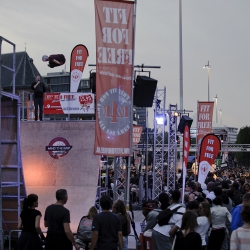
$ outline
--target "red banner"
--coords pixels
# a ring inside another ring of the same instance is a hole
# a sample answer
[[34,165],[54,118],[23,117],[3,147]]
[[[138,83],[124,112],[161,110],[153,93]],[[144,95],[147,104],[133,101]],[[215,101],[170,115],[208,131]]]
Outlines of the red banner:
[[197,144],[200,144],[203,137],[207,134],[211,133],[212,131],[212,124],[213,112],[214,102],[198,102],[197,122]]
[[70,76],[71,74],[70,83],[70,92],[77,92],[80,81],[82,77],[82,75],[87,59],[88,55],[89,56],[87,48],[83,45],[79,44],[80,45],[75,46],[72,51],[71,54],[71,59]]
[[133,64],[133,20],[134,2],[124,1],[107,1],[95,0],[96,39],[96,106],[97,104],[96,121],[95,154],[114,156],[130,156],[130,144],[131,124],[130,124],[132,108],[132,86]]
[[182,202],[184,202],[185,185],[187,169],[188,158],[189,154],[190,146],[190,127],[186,124],[184,129],[183,140],[183,160],[182,177],[183,175],[182,184]]
[[140,141],[141,136],[143,127],[141,126],[133,126],[133,145],[137,145]]
[[221,142],[219,138],[215,135],[213,134],[209,134],[203,137],[200,148],[199,161],[199,169],[198,182],[200,183],[204,183],[208,173],[210,170],[211,166],[214,162],[217,156],[221,149]]

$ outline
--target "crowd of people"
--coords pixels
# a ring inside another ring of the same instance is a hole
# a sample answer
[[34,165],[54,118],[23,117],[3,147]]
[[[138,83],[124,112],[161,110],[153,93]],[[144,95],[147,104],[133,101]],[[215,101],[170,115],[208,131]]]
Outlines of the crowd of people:
[[100,199],[101,212],[99,214],[95,206],[92,206],[89,210],[88,215],[81,217],[76,235],[73,234],[70,227],[70,213],[68,209],[64,207],[68,199],[68,195],[66,189],[60,189],[56,191],[56,202],[48,206],[45,211],[44,220],[44,225],[47,229],[46,238],[40,227],[40,222],[42,215],[40,211],[36,209],[38,206],[38,196],[35,194],[28,195],[24,200],[23,207],[18,224],[18,229],[22,230],[21,234],[15,246],[15,250],[53,250],[59,249],[62,250],[72,250],[73,248],[77,250],[81,248],[87,250],[87,249],[94,250],[128,250],[128,236],[130,233],[130,226],[131,224],[129,215],[128,215],[123,201],[118,200],[113,203],[111,199],[108,195],[103,195]]
[[[142,212],[145,217],[146,224],[143,233],[152,236],[153,250],[179,250],[183,249],[188,250],[244,250],[249,248],[248,237],[250,230],[250,177],[247,171],[235,171],[226,170],[208,174],[205,183],[201,184],[197,181],[197,175],[186,176],[186,187],[178,186],[179,181],[182,177],[181,173],[177,176],[176,189],[169,195],[163,191],[156,200],[143,201]],[[64,207],[68,199],[67,190],[61,189],[56,191],[56,202],[45,209],[44,224],[48,229],[45,237],[40,227],[41,213],[38,208],[38,195],[30,194],[24,199],[23,206],[18,226],[22,231],[15,248],[17,250],[35,249],[39,250],[44,249],[44,244],[46,250],[55,249],[77,249],[93,249],[111,250],[115,249],[128,250],[128,236],[130,232],[131,221],[126,211],[124,201],[118,200],[113,202],[110,196],[104,194],[100,199],[101,213],[98,213],[94,206],[89,209],[89,214],[81,218],[76,236],[70,230],[70,211]],[[131,186],[136,185],[138,178],[133,172],[131,178]],[[87,226],[89,231],[85,232]]]
[[[143,212],[147,225],[144,231],[146,235],[152,235],[152,240],[153,250],[159,250],[164,249],[169,250],[173,249],[178,250],[206,250],[238,250],[249,249],[249,241],[247,236],[250,232],[250,215],[249,211],[250,207],[250,194],[249,192],[250,178],[248,170],[242,169],[219,171],[213,173],[209,173],[204,184],[199,183],[195,174],[186,177],[186,185],[183,192],[181,184],[182,180],[178,183],[178,178],[181,179],[182,175],[177,176],[177,189],[173,191],[170,197],[164,193],[164,204],[160,194],[158,201],[148,201],[143,203]],[[182,193],[185,193],[182,200]]]

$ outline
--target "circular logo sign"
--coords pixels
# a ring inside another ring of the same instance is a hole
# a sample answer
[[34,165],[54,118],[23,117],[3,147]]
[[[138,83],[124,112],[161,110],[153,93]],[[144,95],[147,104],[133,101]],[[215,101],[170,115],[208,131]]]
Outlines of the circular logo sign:
[[200,163],[200,166],[201,172],[204,176],[205,175],[208,173],[209,164],[205,161],[204,161]]
[[97,108],[99,123],[100,128],[109,135],[114,136],[118,136],[123,134],[127,132],[130,128],[130,117],[131,97],[126,92],[118,88],[114,88],[105,92],[100,98],[97,103]]
[[47,147],[46,145],[46,150],[52,158],[57,159],[64,156],[68,154],[69,151],[72,147],[66,139],[62,137],[57,137],[50,141],[49,145]]
[[71,77],[73,80],[74,81],[76,81],[77,82],[81,76],[80,75],[79,70],[73,70],[71,74],[72,74]]

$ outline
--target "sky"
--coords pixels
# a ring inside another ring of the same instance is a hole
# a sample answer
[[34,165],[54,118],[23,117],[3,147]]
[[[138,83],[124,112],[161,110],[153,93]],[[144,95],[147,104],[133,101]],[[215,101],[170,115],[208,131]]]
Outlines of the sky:
[[[190,117],[195,116],[197,112],[197,101],[208,101],[208,70],[203,68],[209,61],[211,67],[209,84],[210,88],[210,102],[217,94],[217,111],[221,110],[221,117],[218,113],[218,123],[239,129],[245,126],[250,126],[250,121],[248,109],[250,103],[249,70],[250,18],[249,12],[250,6],[250,0],[182,0],[182,39],[183,61],[183,109],[192,110]],[[48,68],[46,63],[42,62],[42,55],[57,54],[64,54],[66,58],[66,71],[70,71],[70,54],[75,45],[83,44],[88,48],[89,54],[87,64],[95,64],[95,23],[94,0],[45,0],[41,1],[33,0],[14,0],[8,1],[0,0],[0,36],[1,36],[16,44],[16,52],[27,51],[41,75],[64,70],[64,66],[56,69],[58,70]],[[150,69],[151,77],[158,80],[157,89],[166,88],[166,108],[171,104],[176,104],[180,107],[179,35],[179,0],[137,0],[136,17],[135,52],[135,65],[161,66],[161,69]],[[11,46],[3,41],[2,48],[2,54],[12,52]],[[95,69],[86,65],[83,74],[83,78],[88,78],[90,70]],[[153,108],[149,108],[149,124],[153,124]]]

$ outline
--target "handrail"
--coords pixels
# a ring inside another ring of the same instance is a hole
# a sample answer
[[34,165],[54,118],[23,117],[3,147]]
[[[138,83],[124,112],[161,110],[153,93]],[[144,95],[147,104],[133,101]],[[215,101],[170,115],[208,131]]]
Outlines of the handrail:
[[[9,250],[11,250],[11,234],[14,232],[22,232],[22,230],[11,230],[8,237],[9,237]],[[42,231],[43,233],[47,233],[47,231]]]
[[0,230],[2,234],[2,241],[1,238],[0,239],[1,240],[0,243],[0,249],[4,249],[4,232],[1,228]]

